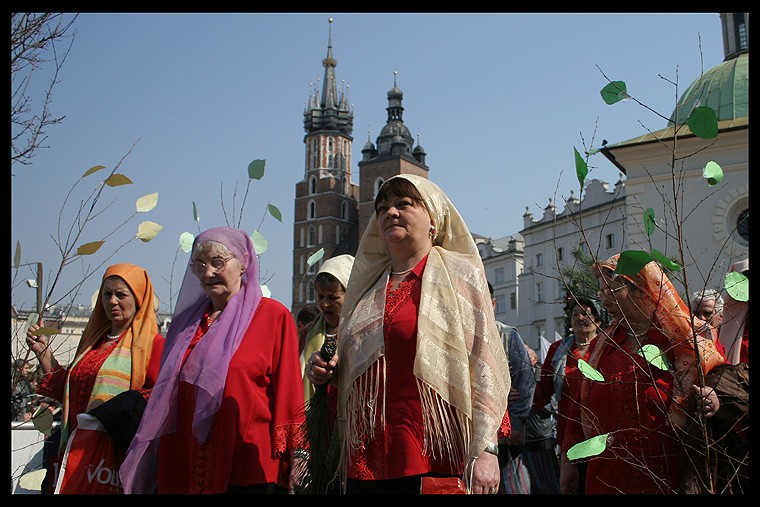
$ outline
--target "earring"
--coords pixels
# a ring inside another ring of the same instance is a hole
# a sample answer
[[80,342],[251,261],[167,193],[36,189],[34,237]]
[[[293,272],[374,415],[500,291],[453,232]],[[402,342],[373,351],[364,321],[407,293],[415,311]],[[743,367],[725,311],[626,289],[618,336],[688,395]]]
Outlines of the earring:
[[435,226],[431,224],[429,232],[429,237],[431,238],[435,236],[436,230]]

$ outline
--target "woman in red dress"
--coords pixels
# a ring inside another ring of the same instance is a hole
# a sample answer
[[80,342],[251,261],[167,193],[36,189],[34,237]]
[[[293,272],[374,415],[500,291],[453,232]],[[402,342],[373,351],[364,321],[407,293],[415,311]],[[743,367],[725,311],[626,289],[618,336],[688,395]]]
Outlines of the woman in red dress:
[[169,331],[159,378],[139,428],[120,471],[125,493],[178,493],[189,494],[242,493],[285,493],[292,487],[291,464],[293,452],[299,444],[298,430],[303,420],[303,396],[295,321],[288,309],[275,300],[264,297],[259,283],[257,258],[251,239],[245,231],[228,227],[218,227],[203,232],[196,237]]
[[338,351],[328,363],[313,353],[307,375],[317,385],[336,377],[339,394],[337,422],[343,439],[339,470],[346,494],[420,493],[423,476],[461,478],[470,493],[495,494],[500,484],[497,438],[499,430],[507,431],[506,407],[510,383],[507,361],[495,323],[483,265],[476,246],[460,215],[441,189],[424,177],[400,174],[385,181],[376,195],[374,213],[361,240],[347,289],[338,335]]
[[[566,455],[574,445],[596,436],[606,435],[605,449],[600,453],[589,457],[585,485],[585,494],[662,494],[678,492],[681,449],[679,439],[692,414],[687,413],[687,397],[698,380],[700,367],[704,373],[724,361],[709,336],[696,334],[695,329],[704,329],[704,322],[697,319],[692,323],[689,310],[657,262],[651,261],[634,276],[615,274],[619,254],[594,267],[600,282],[602,302],[612,317],[612,323],[592,343],[588,364],[599,372],[604,380],[598,381],[584,376],[580,386],[579,397],[580,403],[572,407],[562,446],[561,482],[567,482],[566,474],[573,468]],[[661,361],[646,359],[661,355],[667,358],[667,366],[663,370]],[[695,357],[694,342],[696,338],[699,351],[699,364]]]

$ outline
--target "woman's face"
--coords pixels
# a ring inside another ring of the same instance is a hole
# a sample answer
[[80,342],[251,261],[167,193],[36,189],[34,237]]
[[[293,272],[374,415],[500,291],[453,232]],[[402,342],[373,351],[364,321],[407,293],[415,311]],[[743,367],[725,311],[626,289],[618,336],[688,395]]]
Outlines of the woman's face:
[[599,319],[594,315],[592,307],[581,304],[576,304],[571,313],[571,324],[574,333],[587,335],[596,334],[597,328],[600,324]]
[[634,285],[621,276],[615,275],[611,277],[603,276],[600,280],[600,288],[599,295],[603,305],[614,319],[625,317],[629,319],[640,320],[644,318],[650,319],[652,314],[653,309],[644,294]]
[[431,222],[430,216],[424,205],[408,197],[402,197],[389,193],[386,199],[379,201],[376,207],[377,219],[381,237],[390,245],[405,242],[412,244],[419,244],[427,241],[433,244],[430,238]]
[[229,300],[240,290],[242,282],[242,266],[236,257],[232,253],[223,254],[212,251],[200,252],[190,267],[199,280],[205,292],[210,298],[216,309],[224,308]]
[[339,324],[341,312],[345,296],[345,291],[340,284],[318,284],[316,287],[316,300],[320,310],[324,316],[325,322],[329,328],[336,328]]
[[101,298],[102,303],[108,318],[112,323],[112,327],[118,329],[122,329],[130,324],[136,314],[137,308],[136,300],[130,288],[123,279],[117,276],[109,276],[103,283]]

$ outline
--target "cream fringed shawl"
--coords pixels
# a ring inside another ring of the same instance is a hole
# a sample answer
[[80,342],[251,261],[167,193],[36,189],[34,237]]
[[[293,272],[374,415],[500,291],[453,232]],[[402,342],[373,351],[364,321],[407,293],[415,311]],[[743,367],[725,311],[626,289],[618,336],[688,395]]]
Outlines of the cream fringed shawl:
[[[486,447],[496,434],[506,411],[510,380],[507,360],[497,330],[483,266],[476,246],[460,215],[439,188],[427,179],[408,175],[401,175],[414,183],[424,198],[436,228],[436,236],[423,273],[414,372],[421,395],[424,433],[424,453],[448,456],[452,463],[470,464]],[[391,266],[390,256],[380,236],[374,214],[360,243],[343,308],[338,347],[339,358],[338,379],[339,390],[338,419],[342,440],[340,471],[345,479],[346,467],[352,454],[362,443],[373,439],[377,424],[384,425],[384,400],[379,395],[384,376],[384,349],[383,318],[386,286]]]

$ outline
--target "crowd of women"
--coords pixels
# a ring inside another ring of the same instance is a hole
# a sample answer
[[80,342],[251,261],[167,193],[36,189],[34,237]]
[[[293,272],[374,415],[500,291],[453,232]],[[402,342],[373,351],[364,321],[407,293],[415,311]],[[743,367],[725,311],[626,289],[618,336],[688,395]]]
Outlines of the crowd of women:
[[[209,229],[196,236],[165,340],[157,331],[154,289],[145,270],[129,263],[110,266],[102,277],[100,304],[95,308],[70,366],[59,366],[37,324],[30,326],[26,340],[45,373],[38,391],[63,403],[60,454],[64,454],[80,414],[96,416],[121,452],[120,493],[207,493],[420,494],[430,486],[475,494],[495,494],[501,487],[498,438],[511,434],[507,405],[511,376],[496,324],[482,260],[465,222],[444,192],[428,178],[402,174],[386,180],[376,194],[374,212],[355,253],[325,260],[314,280],[319,314],[299,331],[292,315],[279,301],[262,296],[257,256],[247,232],[226,226]],[[615,257],[597,265],[601,303],[614,319],[602,330],[599,301],[578,298],[572,312],[573,333],[550,348],[532,403],[543,408],[553,395],[558,401],[557,442],[562,449],[561,484],[562,493],[679,493],[684,452],[678,444],[690,423],[718,413],[720,388],[704,379],[727,362],[714,345],[714,326],[694,319],[658,264],[652,262],[634,277],[615,274]],[[607,447],[598,455],[573,461],[566,453],[574,444],[605,434]],[[637,351],[651,344],[668,357],[670,369],[659,370]],[[582,373],[586,363],[606,379],[595,383]],[[329,432],[332,446],[318,447],[314,432]],[[313,467],[316,462],[325,464],[318,481]],[[325,341],[334,345],[326,354]]]

